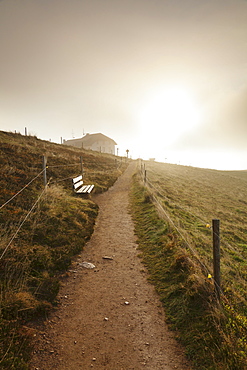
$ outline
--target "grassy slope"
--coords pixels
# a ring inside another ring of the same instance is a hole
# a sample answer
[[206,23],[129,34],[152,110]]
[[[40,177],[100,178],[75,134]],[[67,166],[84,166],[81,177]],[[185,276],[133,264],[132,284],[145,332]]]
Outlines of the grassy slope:
[[[246,358],[247,353],[246,340],[247,332],[246,275],[247,231],[245,227],[247,215],[246,205],[247,193],[247,172],[225,172],[165,164],[154,163],[148,162],[146,166],[148,180],[145,189],[136,177],[134,182],[132,202],[137,234],[144,261],[150,272],[150,280],[155,284],[167,312],[168,320],[174,329],[178,330],[178,336],[186,347],[189,358],[193,361],[195,368],[202,369],[246,369],[247,365]],[[205,226],[214,218],[219,218],[221,222],[221,265],[223,297],[220,307],[215,297],[213,282],[207,278],[207,272],[212,273],[212,230]],[[158,216],[158,212],[153,203],[153,194],[164,209],[168,218],[163,219]]]
[[[44,193],[43,174],[39,176],[16,197],[0,209],[1,230],[0,235],[0,254],[5,253],[0,259],[0,367],[4,369],[27,369],[29,344],[28,334],[30,334],[23,324],[37,315],[42,315],[55,304],[59,286],[59,276],[69,267],[72,257],[80,251],[93,232],[94,223],[97,215],[97,206],[89,199],[83,199],[72,193],[71,178],[81,173],[80,156],[83,156],[85,176],[85,183],[94,183],[96,192],[104,191],[113,184],[126,165],[114,156],[81,150],[40,140],[34,137],[4,132],[0,132],[0,161],[1,169],[0,184],[1,188],[0,205],[4,204],[42,171],[42,155],[47,156],[47,178],[51,184]],[[36,201],[40,199],[10,244],[12,238]]]

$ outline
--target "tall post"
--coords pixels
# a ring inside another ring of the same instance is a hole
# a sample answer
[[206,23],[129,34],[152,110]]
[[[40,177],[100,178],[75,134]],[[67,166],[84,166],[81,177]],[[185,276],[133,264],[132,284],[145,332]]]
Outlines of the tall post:
[[44,187],[46,187],[47,183],[47,177],[46,168],[47,160],[46,156],[43,156],[43,173]]
[[82,156],[80,156],[80,161],[81,169],[82,179],[83,177],[83,160]]
[[220,220],[216,219],[212,219],[213,239],[213,261],[214,267],[213,265],[214,274],[214,278],[215,288],[218,300],[219,298],[220,300],[220,293],[221,287],[220,289],[221,284],[220,277]]
[[25,127],[25,136],[27,136],[27,127]]

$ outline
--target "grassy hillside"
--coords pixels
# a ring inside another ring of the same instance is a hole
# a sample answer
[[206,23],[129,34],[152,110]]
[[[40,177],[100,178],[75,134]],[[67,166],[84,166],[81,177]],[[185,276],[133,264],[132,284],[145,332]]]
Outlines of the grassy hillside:
[[[0,199],[0,220],[1,224],[0,243],[0,367],[4,369],[28,369],[29,331],[25,325],[27,321],[44,314],[55,304],[59,286],[59,277],[69,267],[72,257],[80,251],[93,232],[94,222],[98,212],[96,204],[89,199],[80,198],[73,193],[71,178],[81,174],[80,156],[83,156],[84,182],[95,184],[95,192],[102,192],[111,186],[126,167],[126,162],[115,156],[77,149],[40,140],[35,137],[4,132],[0,132],[0,161],[1,169],[0,184],[1,188]],[[43,173],[43,156],[47,157],[47,175],[48,187],[44,188]]]
[[[146,162],[147,180],[145,186],[143,180],[143,173],[134,180],[132,202],[138,238],[144,261],[150,272],[150,279],[156,286],[166,310],[170,324],[178,333],[180,339],[186,347],[188,355],[197,369],[247,369],[247,344],[247,226],[247,171],[219,171],[150,162]],[[214,281],[207,276],[213,274],[212,230],[210,226],[214,218],[220,219],[221,227],[221,304],[218,303],[214,289]]]
[[[155,285],[166,310],[168,321],[186,348],[187,354],[194,364],[195,369],[206,370],[224,369],[228,370],[247,369],[247,261],[247,171],[219,171],[151,162],[146,162],[147,182],[143,183],[143,173],[134,177],[132,193],[132,207],[139,244],[144,262],[150,272],[150,279]],[[80,156],[83,157],[85,183],[95,183],[95,192],[102,192],[112,185],[126,166],[126,162],[114,156],[87,151],[43,141],[31,136],[0,132],[0,162],[1,166],[0,219],[1,224],[0,239],[0,369],[27,369],[30,348],[29,339],[33,335],[25,324],[34,318],[43,317],[56,303],[60,276],[66,272],[74,255],[81,251],[85,243],[91,236],[98,210],[94,202],[77,196],[72,192],[71,177],[81,174]],[[214,282],[208,275],[213,275],[212,240],[211,222],[215,217],[221,220],[221,304],[217,300],[214,288]],[[44,188],[42,156],[47,157],[47,178],[49,185]]]

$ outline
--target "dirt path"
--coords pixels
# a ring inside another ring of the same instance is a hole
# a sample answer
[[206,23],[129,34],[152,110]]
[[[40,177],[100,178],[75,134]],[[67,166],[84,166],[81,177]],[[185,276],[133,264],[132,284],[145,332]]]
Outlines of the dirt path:
[[[173,369],[186,370],[190,369],[184,357],[181,349],[174,339],[173,334],[166,328],[162,307],[152,285],[147,282],[147,276],[139,259],[132,221],[128,210],[129,202],[128,193],[133,172],[136,164],[132,163],[127,170],[109,191],[94,197],[100,208],[93,236],[71,268],[70,276],[64,280],[60,293],[60,307],[49,319],[37,334],[35,338],[35,349],[30,369],[48,370],[107,369],[115,370],[146,369],[155,370],[162,369],[169,370]],[[88,269],[79,264],[86,261],[95,264],[94,269]],[[103,259],[107,256],[113,259]]]

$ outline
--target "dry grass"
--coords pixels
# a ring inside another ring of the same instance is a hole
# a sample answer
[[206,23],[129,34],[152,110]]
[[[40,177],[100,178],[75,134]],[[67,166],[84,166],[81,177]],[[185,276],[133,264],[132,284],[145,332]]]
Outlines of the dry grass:
[[[154,282],[165,306],[171,325],[179,331],[180,337],[187,349],[187,353],[197,369],[245,369],[247,365],[246,361],[247,349],[247,277],[246,273],[247,233],[245,226],[247,219],[246,201],[247,197],[247,171],[226,172],[150,162],[146,162],[147,183],[144,189],[135,181],[133,203],[137,234],[145,263],[148,267],[151,275],[150,279]],[[214,291],[214,282],[207,278],[208,272],[213,276],[212,245],[212,229],[207,227],[215,217],[221,220],[221,257],[222,301],[219,307]],[[152,202],[156,198],[156,207]]]
[[181,242],[186,242],[199,254],[201,262],[207,266],[212,275],[212,230],[205,225],[211,225],[213,219],[220,219],[221,227],[221,265],[222,287],[229,300],[234,296],[234,302],[247,316],[247,307],[246,303],[247,295],[247,227],[244,227],[247,223],[247,171],[227,172],[164,164],[153,163],[148,165],[148,179],[154,186],[153,192],[159,189],[158,199],[184,238]]
[[[85,178],[85,182],[93,181],[96,192],[101,192],[112,186],[116,179],[126,167],[126,162],[114,156],[87,151],[39,140],[35,137],[3,132],[0,132],[0,160],[1,168],[0,185],[2,190],[0,196],[0,206],[6,204],[0,210],[1,233],[0,238],[0,301],[0,368],[5,369],[28,369],[29,343],[29,331],[24,330],[23,324],[46,313],[55,304],[59,286],[59,278],[68,268],[74,255],[80,252],[92,233],[98,210],[96,204],[89,199],[80,198],[73,193],[71,178],[81,173],[80,155],[83,159]],[[43,178],[42,174],[32,181],[42,170],[42,155],[47,156],[47,178],[49,182],[48,189],[44,189]],[[20,194],[7,202],[22,189],[24,189]]]

